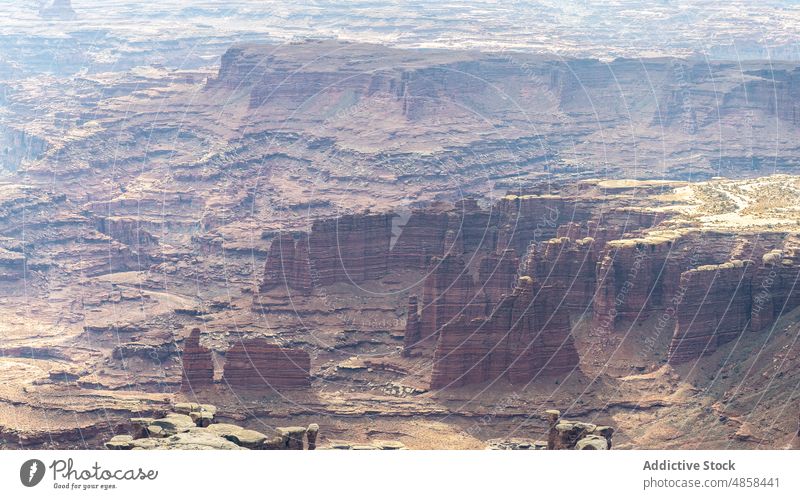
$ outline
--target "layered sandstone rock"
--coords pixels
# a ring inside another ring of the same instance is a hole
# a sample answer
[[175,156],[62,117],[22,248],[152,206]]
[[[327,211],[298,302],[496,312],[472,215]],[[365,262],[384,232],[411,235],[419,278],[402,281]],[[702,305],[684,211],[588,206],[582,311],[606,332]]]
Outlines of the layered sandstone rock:
[[319,220],[315,222],[309,235],[309,259],[311,263],[312,275],[315,286],[322,286],[338,283],[358,283],[383,277],[387,271],[393,219],[395,215],[391,213],[365,214],[347,215],[333,219]]
[[262,282],[260,288],[261,293],[273,291],[290,295],[293,293],[308,294],[312,291],[312,283],[310,265],[308,254],[308,239],[303,235],[297,241],[292,234],[284,233],[272,241],[266,263]]
[[548,433],[547,450],[608,450],[612,448],[613,427],[596,425],[596,424],[561,419],[561,413],[557,410],[549,410],[544,413],[548,423]]
[[[581,313],[591,304],[597,280],[595,272],[598,253],[595,240],[590,237],[574,240],[567,236],[547,240],[539,245],[531,245],[526,256],[524,267],[527,274],[533,277],[535,281],[549,285],[557,294],[554,298],[571,313]],[[561,232],[577,238],[582,235],[580,230],[566,230]],[[567,229],[575,229],[577,224],[571,224]]]
[[672,248],[673,240],[667,237],[612,241],[609,245],[597,265],[596,274],[598,281],[594,304],[595,322],[612,326],[617,320],[639,320],[646,319],[652,310],[654,303],[660,302],[663,294],[663,282],[665,277],[662,271]]
[[252,390],[256,391],[268,389],[278,390],[287,389],[304,388],[310,386],[310,355],[302,349],[283,348],[277,345],[269,343],[262,339],[248,339],[237,342],[226,353],[222,382],[236,390]]
[[539,242],[556,237],[558,227],[569,222],[579,222],[591,219],[591,202],[578,202],[572,199],[554,195],[519,195],[509,194],[497,202],[494,208],[497,212],[499,226],[497,240],[497,249],[513,248],[520,254],[524,253],[531,242]]
[[316,445],[317,438],[319,431],[319,425],[315,423],[311,423],[306,430],[307,446],[307,450],[316,450]]
[[576,368],[579,360],[570,331],[569,315],[550,296],[550,290],[535,286],[531,277],[522,277],[512,293],[503,298],[488,317],[469,320],[463,315],[443,326],[436,345],[431,387],[435,389],[450,388],[476,383],[505,379],[514,384],[523,384],[531,382],[539,376],[569,372]]
[[[383,277],[388,271],[393,213],[374,214],[363,213],[315,221],[309,233],[283,233],[274,238],[271,244],[259,289],[261,293],[286,297],[291,295],[308,296],[317,287],[341,283],[358,284]],[[419,247],[407,249],[410,253],[404,253],[404,261],[416,261],[414,256],[425,259],[420,252],[427,249],[424,244]]]
[[426,269],[432,257],[442,255],[444,251],[444,241],[449,222],[449,213],[436,208],[414,210],[406,223],[402,226],[402,230],[391,250],[390,263],[392,268],[401,269],[409,268],[422,270]]
[[752,296],[751,292],[752,262],[736,260],[725,264],[704,266],[685,272],[681,276],[681,287],[686,290],[683,301],[677,306],[675,331],[669,350],[668,361],[673,364],[689,361],[714,352],[717,347],[734,339],[747,330],[751,314]]
[[418,301],[417,296],[410,296],[408,301],[406,323],[405,329],[403,355],[406,356],[410,356],[415,346],[417,346],[421,338],[421,326]]
[[593,306],[595,326],[602,330],[611,330],[616,323],[626,321],[642,321],[652,316],[658,311],[672,307],[683,299],[684,290],[680,283],[682,273],[698,266],[720,263],[729,260],[736,251],[737,238],[733,234],[687,230],[666,230],[651,232],[641,237],[609,241],[601,252],[595,273],[597,282]]
[[469,318],[483,314],[482,305],[475,300],[475,286],[472,278],[468,271],[463,257],[457,255],[449,254],[441,258],[434,258],[431,262],[428,274],[423,284],[423,296],[422,307],[419,313],[420,330],[416,347],[432,346],[435,340],[443,326],[461,314]]
[[[494,210],[488,211],[480,207],[476,199],[466,198],[455,202],[449,221],[449,229],[459,235],[461,248],[465,252],[471,252],[479,250],[492,251],[497,247],[498,212]],[[502,252],[505,248],[497,248]],[[450,246],[446,245],[445,252]]]
[[774,250],[762,256],[762,265],[755,271],[752,281],[752,301],[750,330],[759,331],[769,327],[782,314],[800,306],[800,265],[793,251],[787,252],[780,250]]
[[513,250],[507,250],[500,254],[492,253],[483,257],[478,264],[478,278],[476,282],[470,274],[463,257],[450,253],[441,259],[434,259],[423,287],[423,301],[421,309],[415,296],[409,299],[404,346],[404,355],[409,356],[415,347],[432,346],[440,331],[447,323],[459,316],[468,319],[486,316],[502,298],[513,290],[519,266],[519,260]]
[[492,219],[490,212],[481,208],[475,199],[468,198],[455,202],[451,207],[438,203],[428,208],[414,210],[406,223],[402,226],[402,230],[392,248],[390,258],[390,267],[398,269],[415,269],[424,270],[429,264],[432,257],[440,257],[446,254],[459,254],[481,250],[492,251],[496,245],[497,226]]
[[184,348],[182,354],[182,372],[181,391],[192,391],[201,388],[211,386],[213,382],[214,370],[212,357],[212,353],[209,349],[205,348],[200,345],[200,338],[201,334],[200,329],[194,328],[184,342]]
[[510,293],[513,289],[519,269],[519,259],[513,249],[506,250],[499,254],[495,253],[490,254],[482,258],[479,263],[477,288],[479,293],[484,297],[484,301],[491,306],[498,303],[503,295]]

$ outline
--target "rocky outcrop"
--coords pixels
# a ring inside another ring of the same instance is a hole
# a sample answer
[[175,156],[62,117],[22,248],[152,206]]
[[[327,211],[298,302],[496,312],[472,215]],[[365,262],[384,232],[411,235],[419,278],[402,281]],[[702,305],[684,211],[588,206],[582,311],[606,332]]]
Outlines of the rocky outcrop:
[[484,301],[490,306],[499,303],[503,295],[510,293],[513,289],[519,269],[519,259],[514,250],[506,250],[499,254],[493,253],[482,258],[479,263],[477,290],[479,294],[483,296]]
[[419,321],[419,332],[416,336],[416,342],[412,336],[406,344],[407,349],[406,355],[410,354],[414,348],[423,348],[432,346],[435,342],[442,327],[450,321],[461,315],[468,317],[475,317],[484,314],[483,306],[475,300],[475,285],[463,258],[458,255],[449,254],[441,258],[434,258],[431,262],[428,274],[423,284],[423,296],[422,305],[418,318],[411,316],[412,326],[414,321]]
[[338,283],[358,283],[383,277],[387,273],[387,268],[392,227],[392,220],[395,215],[390,213],[376,214],[365,213],[354,215],[347,215],[333,219],[319,220],[315,222],[309,235],[309,260],[311,264],[314,286],[322,286]]
[[197,427],[207,427],[216,422],[215,416],[217,411],[216,407],[209,404],[187,403],[177,403],[172,407],[176,413],[188,415]]
[[748,329],[750,319],[752,302],[751,283],[753,270],[751,262],[737,260],[723,264],[702,266],[682,273],[680,285],[686,291],[682,302],[677,306],[675,332],[669,348],[668,361],[673,364],[689,361],[714,352],[719,346],[736,338]]
[[200,340],[201,332],[199,328],[194,328],[184,342],[184,346],[182,354],[182,370],[181,391],[188,392],[213,385],[214,370],[212,352],[208,349],[200,345]]
[[549,290],[534,285],[533,278],[521,277],[513,292],[501,300],[488,317],[469,320],[463,315],[443,326],[436,345],[431,385],[433,389],[452,388],[465,385],[505,379],[514,384],[526,384],[540,376],[569,372],[578,366],[578,356],[570,331],[569,315],[550,297]]
[[310,386],[310,357],[308,353],[300,349],[284,348],[261,339],[247,339],[235,343],[226,354],[222,382],[235,390],[250,390],[254,391],[291,389],[304,388]]
[[[557,294],[554,298],[570,313],[582,313],[592,302],[596,284],[596,264],[598,253],[595,240],[590,237],[575,240],[569,237],[580,237],[580,231],[563,231],[559,231],[568,235],[548,240],[538,245],[532,244],[525,259],[524,267],[526,274],[532,276],[534,280],[549,286]],[[574,228],[576,224],[571,224],[568,228]]]
[[498,224],[497,249],[513,248],[519,254],[523,254],[531,242],[539,242],[556,237],[558,227],[569,222],[579,222],[586,221],[592,218],[591,208],[592,202],[577,202],[573,199],[547,194],[525,194],[521,195],[509,194],[497,202],[494,208],[499,219]]
[[800,264],[792,248],[792,251],[774,250],[762,256],[762,265],[755,271],[752,281],[752,300],[750,330],[759,331],[768,328],[782,314],[800,306]]
[[548,433],[547,450],[610,450],[612,446],[612,439],[615,428],[608,426],[601,426],[589,423],[561,419],[560,411],[554,410],[548,410],[545,415],[548,422]]
[[414,348],[419,344],[421,337],[421,326],[418,301],[417,296],[410,296],[408,302],[407,309],[407,313],[404,337],[404,341],[403,356],[410,356]]
[[390,259],[391,268],[402,269],[426,269],[432,257],[444,254],[444,242],[449,223],[449,212],[436,208],[414,210],[404,225],[391,250]]
[[308,253],[308,240],[305,235],[301,235],[299,240],[295,240],[294,235],[287,233],[282,233],[272,241],[265,266],[264,275],[259,289],[262,293],[271,291],[282,294],[291,295],[292,293],[306,295],[312,291],[312,283],[310,265]]
[[304,439],[308,440],[307,450],[315,450],[320,425],[313,423],[307,427],[277,427],[272,436],[236,425],[225,423],[217,423],[212,419],[217,407],[205,404],[179,403],[173,407],[173,411],[160,418],[131,418],[131,435],[116,435],[105,443],[105,448],[112,450],[130,450],[135,449],[154,450],[158,449],[209,450],[304,450]]
[[316,450],[316,442],[319,431],[319,425],[315,423],[311,423],[306,430],[307,446],[308,450]]

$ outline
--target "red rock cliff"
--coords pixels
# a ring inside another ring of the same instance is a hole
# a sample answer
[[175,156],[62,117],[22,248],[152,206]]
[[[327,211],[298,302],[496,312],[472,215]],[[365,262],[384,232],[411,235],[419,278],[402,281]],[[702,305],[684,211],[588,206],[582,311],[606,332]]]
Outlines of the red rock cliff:
[[535,286],[531,278],[523,277],[512,293],[503,298],[488,317],[469,320],[463,315],[443,327],[439,335],[435,351],[431,388],[440,389],[505,379],[514,384],[524,384],[532,381],[539,376],[568,372],[576,368],[579,360],[570,331],[570,322],[567,313],[549,298],[551,290]]
[[308,353],[300,349],[284,348],[261,339],[250,339],[235,343],[226,354],[222,382],[234,389],[241,390],[260,390],[271,389],[276,390],[308,387],[310,383],[310,357]]
[[212,354],[210,350],[201,346],[200,341],[201,332],[199,328],[194,328],[184,342],[184,347],[182,355],[182,371],[181,391],[192,391],[196,389],[211,386],[213,383],[214,369],[213,365]]
[[260,287],[261,293],[274,290],[291,295],[291,291],[302,294],[309,294],[312,290],[311,274],[308,253],[308,239],[304,234],[297,242],[291,234],[285,233],[280,235],[272,241],[265,266],[264,277]]
[[392,219],[396,216],[390,213],[376,214],[366,214],[348,215],[333,219],[319,220],[313,223],[308,245],[314,286],[322,286],[337,283],[358,283],[383,277],[387,273],[387,268],[392,228]]
[[676,309],[676,321],[675,330],[668,354],[669,363],[674,364],[689,361],[714,352],[717,347],[734,339],[747,330],[750,319],[752,298],[751,291],[752,267],[751,263],[738,260],[719,265],[707,265],[682,273],[680,285],[685,291],[685,296]]

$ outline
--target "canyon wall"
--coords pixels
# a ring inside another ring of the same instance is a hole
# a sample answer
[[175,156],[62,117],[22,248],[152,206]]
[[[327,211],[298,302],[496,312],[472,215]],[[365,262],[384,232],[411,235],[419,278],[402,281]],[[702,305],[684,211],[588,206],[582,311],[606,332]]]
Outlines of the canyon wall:
[[772,325],[777,318],[784,313],[790,311],[800,305],[800,259],[796,253],[794,248],[790,248],[787,252],[779,249],[768,252],[762,258],[762,264],[754,273],[751,286],[752,296],[750,331],[760,331]]
[[730,233],[688,230],[665,230],[649,232],[646,236],[614,240],[608,242],[599,257],[596,272],[597,281],[595,298],[593,306],[595,327],[601,330],[609,330],[621,322],[643,321],[668,308],[683,295],[680,280],[683,272],[702,265],[718,264],[741,255],[758,255],[761,245],[751,245],[746,239]]
[[735,339],[748,329],[752,304],[751,282],[753,269],[752,262],[738,260],[718,265],[706,265],[682,273],[680,284],[686,291],[682,301],[677,307],[675,331],[669,350],[668,359],[670,363],[680,363],[713,353],[721,345]]
[[199,328],[194,328],[184,342],[184,348],[182,354],[182,370],[181,391],[193,391],[197,389],[211,386],[213,383],[214,369],[212,356],[212,352],[208,349],[200,345],[200,338],[201,332]]
[[476,383],[491,382],[504,379],[513,384],[525,384],[533,381],[539,376],[569,372],[576,368],[579,360],[570,331],[569,315],[550,295],[549,290],[538,287],[530,277],[522,277],[513,292],[503,298],[488,317],[469,320],[463,315],[443,327],[439,335],[435,350],[431,389],[451,388]]
[[285,233],[280,235],[272,241],[265,266],[264,275],[260,287],[260,292],[278,291],[276,292],[289,294],[293,291],[300,294],[309,294],[312,289],[310,262],[308,254],[308,239],[305,234],[301,235],[299,240],[295,240],[293,234]]
[[281,294],[310,294],[314,288],[340,283],[358,284],[385,276],[388,269],[393,213],[377,214],[363,213],[335,218],[315,220],[309,233],[283,233],[275,235],[271,243],[259,288],[259,292],[273,292]]
[[596,243],[593,238],[572,239],[568,236],[579,237],[578,233],[566,231],[570,235],[548,240],[538,245],[532,244],[525,259],[524,266],[526,274],[533,277],[536,281],[549,285],[554,294],[553,299],[570,313],[583,313],[592,302],[596,284],[595,270],[598,252]]
[[315,286],[323,286],[341,282],[347,282],[356,284],[383,277],[386,273],[390,246],[393,214],[389,213],[375,214],[366,213],[355,215],[345,215],[339,218],[314,221],[308,238],[309,256]]
[[250,339],[237,342],[226,352],[222,383],[236,390],[260,391],[269,389],[274,390],[304,388],[310,386],[310,357],[308,353],[300,349],[284,348],[261,339]]

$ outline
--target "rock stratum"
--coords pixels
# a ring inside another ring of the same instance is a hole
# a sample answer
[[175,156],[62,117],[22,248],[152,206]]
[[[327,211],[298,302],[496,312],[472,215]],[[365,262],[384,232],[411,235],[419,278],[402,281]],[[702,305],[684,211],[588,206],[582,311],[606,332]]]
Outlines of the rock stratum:
[[0,299],[4,305],[0,350],[0,446],[15,448],[100,448],[115,435],[130,435],[130,418],[163,419],[175,403],[214,404],[226,424],[251,428],[322,424],[321,446],[360,448],[484,448],[491,442],[547,434],[551,425],[541,411],[555,406],[565,414],[564,433],[601,442],[589,425],[615,427],[614,448],[776,448],[794,445],[798,399],[792,383],[798,374],[800,185],[796,172],[796,64],[786,62],[730,64],[679,59],[557,60],[525,54],[448,50],[417,51],[327,40],[272,46],[249,44],[228,48],[216,67],[174,71],[163,67],[2,83],[2,180],[0,184]]

